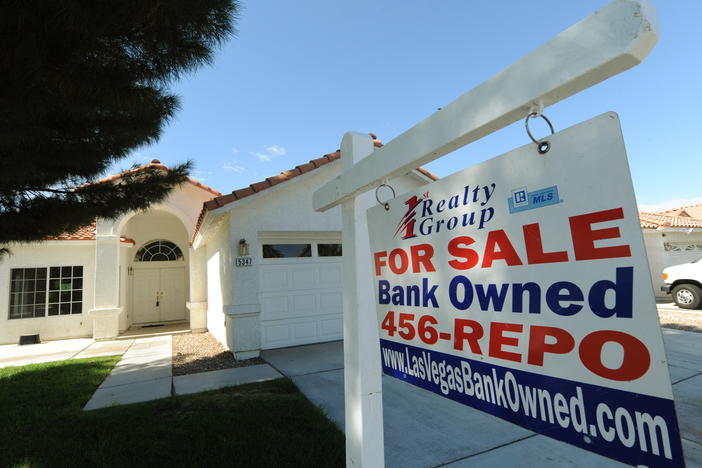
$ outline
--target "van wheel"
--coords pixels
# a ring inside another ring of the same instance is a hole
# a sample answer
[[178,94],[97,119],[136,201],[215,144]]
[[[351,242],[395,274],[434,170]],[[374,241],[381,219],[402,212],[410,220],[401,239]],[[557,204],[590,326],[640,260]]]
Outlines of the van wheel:
[[698,309],[702,301],[702,289],[692,284],[682,284],[674,287],[672,290],[672,297],[676,305],[685,309]]

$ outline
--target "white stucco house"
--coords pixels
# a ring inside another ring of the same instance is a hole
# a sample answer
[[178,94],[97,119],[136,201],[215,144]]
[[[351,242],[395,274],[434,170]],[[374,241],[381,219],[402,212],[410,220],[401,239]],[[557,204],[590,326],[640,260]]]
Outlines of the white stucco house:
[[[342,339],[342,317],[341,218],[339,206],[322,214],[312,210],[312,193],[341,172],[340,152],[335,152],[225,195],[192,179],[173,191],[167,199],[146,212],[134,212],[114,220],[100,219],[78,230],[39,243],[10,245],[13,254],[0,261],[0,344],[19,342],[20,336],[38,334],[42,340],[83,337],[106,339],[117,337],[131,327],[160,323],[184,323],[195,332],[208,330],[239,358],[257,357],[259,350]],[[639,214],[652,275],[654,293],[661,295],[662,268],[702,257],[702,204],[660,212]],[[389,182],[399,195],[437,179],[421,167]],[[169,170],[156,159],[150,165]]]
[[661,289],[664,283],[662,277],[663,269],[669,266],[690,262],[702,258],[702,203],[658,212],[639,212],[640,220],[651,273],[654,292],[657,296],[665,296]]
[[[0,344],[18,342],[20,336],[38,334],[42,340],[82,337],[113,339],[131,327],[170,322],[185,322],[194,332],[208,330],[240,358],[254,357],[263,349],[342,339],[341,215],[339,207],[320,214],[312,209],[312,192],[340,173],[340,155],[337,151],[226,195],[193,180],[174,190],[164,202],[153,206],[146,212],[135,212],[114,220],[98,219],[94,224],[43,242],[10,246],[13,254],[0,261]],[[428,171],[418,169],[389,182],[398,194],[436,180]],[[157,159],[150,164],[168,170]]]

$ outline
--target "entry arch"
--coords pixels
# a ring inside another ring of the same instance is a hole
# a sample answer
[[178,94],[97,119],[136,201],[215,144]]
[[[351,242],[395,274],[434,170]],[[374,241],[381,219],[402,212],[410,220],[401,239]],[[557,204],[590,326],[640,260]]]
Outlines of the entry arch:
[[123,260],[129,268],[125,284],[127,288],[124,302],[128,309],[128,324],[138,324],[185,321],[189,319],[186,304],[189,299],[189,249],[187,228],[180,217],[168,210],[162,210],[157,208],[131,216],[124,224],[120,235],[134,240],[135,247],[126,251]]

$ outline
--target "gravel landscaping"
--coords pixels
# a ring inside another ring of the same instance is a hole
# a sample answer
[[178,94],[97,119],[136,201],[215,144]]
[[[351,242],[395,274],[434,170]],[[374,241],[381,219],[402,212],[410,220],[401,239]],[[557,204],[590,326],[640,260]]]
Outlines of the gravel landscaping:
[[687,312],[681,309],[678,311],[671,311],[658,309],[659,320],[662,327],[670,328],[702,333],[702,311]]
[[173,376],[177,376],[224,369],[248,366],[266,363],[262,359],[256,358],[245,360],[239,360],[208,332],[194,334],[190,333],[173,335],[173,356],[172,365]]

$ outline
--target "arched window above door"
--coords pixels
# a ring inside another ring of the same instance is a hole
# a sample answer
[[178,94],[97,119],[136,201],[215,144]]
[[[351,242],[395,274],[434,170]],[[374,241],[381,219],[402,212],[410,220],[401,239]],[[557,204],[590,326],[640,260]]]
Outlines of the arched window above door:
[[175,243],[165,240],[156,240],[148,243],[141,247],[137,252],[133,261],[140,262],[163,261],[176,261],[183,260],[183,255],[181,250]]

